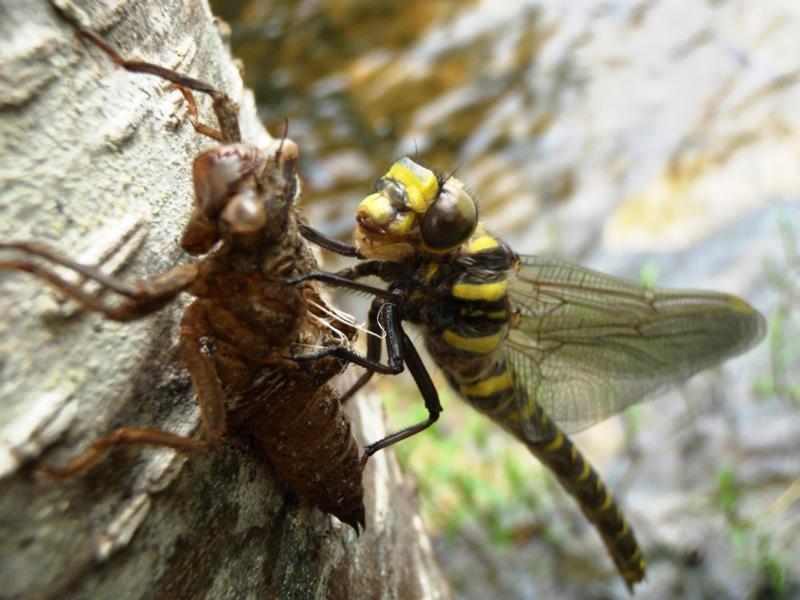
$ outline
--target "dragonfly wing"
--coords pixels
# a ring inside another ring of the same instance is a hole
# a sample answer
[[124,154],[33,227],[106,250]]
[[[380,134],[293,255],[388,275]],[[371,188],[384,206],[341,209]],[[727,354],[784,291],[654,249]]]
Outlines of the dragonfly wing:
[[[748,349],[763,337],[765,330],[764,318],[743,300],[731,295],[707,291],[651,288],[555,259],[523,256],[518,274],[511,287],[510,296],[516,314],[506,344],[507,362],[514,379],[519,409],[531,414],[531,402],[537,402],[567,433],[580,430],[686,379],[694,373],[717,364]],[[534,439],[541,434],[536,423],[525,423],[526,433]]]

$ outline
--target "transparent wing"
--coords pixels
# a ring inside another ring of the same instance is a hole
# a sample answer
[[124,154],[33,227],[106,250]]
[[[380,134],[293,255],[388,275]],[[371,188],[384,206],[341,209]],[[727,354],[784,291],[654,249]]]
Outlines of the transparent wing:
[[[764,318],[743,300],[727,294],[705,291],[651,288],[554,259],[522,256],[520,270],[511,287],[510,298],[519,315],[512,324],[506,346],[507,361],[515,382],[518,407],[522,415],[529,415],[531,402],[536,402],[567,432],[574,432],[597,422],[700,371],[748,349],[763,337],[765,330]],[[532,419],[522,424],[527,436],[534,441],[541,433]]]

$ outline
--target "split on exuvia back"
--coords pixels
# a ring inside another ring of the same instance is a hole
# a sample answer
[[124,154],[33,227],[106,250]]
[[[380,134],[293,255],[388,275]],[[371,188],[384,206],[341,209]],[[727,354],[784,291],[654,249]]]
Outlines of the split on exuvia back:
[[[651,288],[552,258],[518,255],[480,224],[475,201],[456,177],[439,175],[406,157],[394,163],[356,210],[355,247],[348,249],[320,237],[311,239],[338,252],[367,259],[337,273],[320,273],[305,277],[376,294],[368,318],[372,332],[386,331],[387,363],[381,363],[381,342],[370,336],[367,356],[354,359],[368,369],[355,387],[363,385],[374,372],[395,373],[407,365],[421,390],[430,417],[369,447],[367,455],[431,426],[441,411],[436,390],[400,322],[418,325],[430,355],[462,398],[513,435],[556,475],[600,534],[618,570],[629,587],[643,579],[647,565],[631,529],[600,477],[565,435],[595,423],[750,348],[764,336],[764,318],[744,301],[729,294],[706,291]],[[374,275],[389,283],[386,289],[370,287],[355,280]]]

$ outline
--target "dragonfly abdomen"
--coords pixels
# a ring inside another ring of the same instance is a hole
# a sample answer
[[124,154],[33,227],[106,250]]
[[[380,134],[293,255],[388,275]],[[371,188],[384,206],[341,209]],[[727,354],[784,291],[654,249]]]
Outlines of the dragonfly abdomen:
[[[451,382],[463,398],[477,410],[492,418],[526,445],[530,452],[557,477],[563,488],[574,497],[583,512],[599,533],[619,572],[630,588],[645,576],[646,564],[633,532],[612,496],[598,474],[577,448],[537,403],[529,401],[526,391],[515,388],[514,379],[507,367],[506,361],[501,359],[478,381],[466,382],[449,374]],[[534,424],[535,432],[526,432],[526,424]]]
[[557,476],[563,488],[575,498],[585,516],[593,523],[601,537],[618,570],[630,589],[645,576],[646,564],[632,529],[622,514],[616,502],[598,474],[569,438],[563,433],[537,404],[538,422],[549,425],[541,429],[553,431],[551,437],[533,442],[526,439],[524,435],[518,436],[538,459]]
[[599,532],[617,568],[629,587],[644,578],[646,566],[633,532],[598,474],[539,404],[531,399],[526,386],[533,383],[520,378],[509,366],[504,349],[504,343],[513,319],[508,290],[517,257],[503,243],[479,228],[461,251],[462,270],[454,272],[436,263],[429,263],[420,274],[421,288],[429,290],[415,298],[421,320],[426,326],[426,341],[431,354],[460,395],[478,411],[490,417],[523,442],[536,457],[557,476],[563,488],[575,498],[583,512]]

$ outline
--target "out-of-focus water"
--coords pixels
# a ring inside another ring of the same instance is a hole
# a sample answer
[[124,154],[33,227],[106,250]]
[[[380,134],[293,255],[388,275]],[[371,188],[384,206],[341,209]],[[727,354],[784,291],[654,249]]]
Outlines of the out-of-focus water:
[[[616,274],[636,277],[644,265],[666,285],[718,288],[745,296],[776,321],[768,343],[730,368],[688,386],[689,409],[677,393],[643,407],[632,450],[620,454],[619,423],[600,427],[579,441],[622,494],[653,566],[642,596],[735,597],[763,589],[774,573],[783,573],[786,590],[798,592],[800,509],[795,501],[776,514],[768,509],[800,474],[799,316],[800,266],[790,252],[796,232],[800,236],[800,4],[792,2],[658,0],[550,2],[510,0],[456,2],[415,0],[376,2],[361,0],[281,2],[217,0],[215,9],[233,26],[232,42],[273,134],[279,135],[287,118],[290,136],[301,145],[307,219],[328,233],[347,238],[355,205],[394,159],[408,153],[443,171],[455,170],[478,196],[483,218],[520,252],[556,254]],[[473,545],[440,541],[440,555],[458,597],[479,598],[496,593],[519,598],[550,592],[566,597],[623,594],[598,541],[575,516],[562,545],[514,544],[488,557],[469,546],[481,547],[486,535],[472,522]],[[730,468],[740,502],[723,510],[720,488]],[[586,574],[585,565],[600,562],[599,573]],[[450,405],[442,420],[454,417]]]

